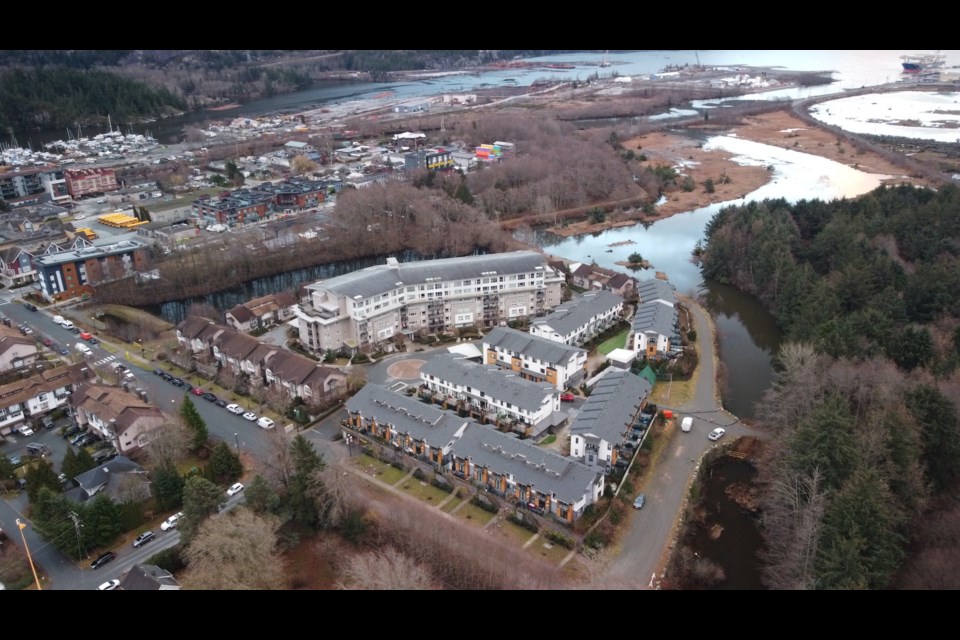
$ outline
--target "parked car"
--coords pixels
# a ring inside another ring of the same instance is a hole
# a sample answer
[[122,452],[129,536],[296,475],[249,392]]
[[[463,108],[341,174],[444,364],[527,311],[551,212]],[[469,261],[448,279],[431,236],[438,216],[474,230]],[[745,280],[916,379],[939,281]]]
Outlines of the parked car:
[[45,416],[41,419],[41,423],[44,429],[48,430],[55,427],[54,421],[51,416]]
[[218,399],[216,395],[211,392],[204,392],[202,395],[203,399],[204,399],[210,402],[214,402]]
[[177,387],[183,387],[185,383],[183,380],[175,377],[173,377],[168,381],[172,384]]
[[204,393],[203,389],[199,387],[196,387],[191,390],[191,393],[194,395],[200,396]]
[[23,463],[22,462],[22,458],[19,456],[11,456],[9,459],[10,463],[14,466],[18,466]]
[[112,551],[108,551],[103,553],[99,556],[93,561],[91,563],[90,567],[95,570],[108,563],[112,561],[116,558],[116,554]]
[[633,504],[634,508],[639,510],[644,506],[645,502],[645,494],[641,492],[636,498]]
[[564,393],[560,395],[560,400],[563,402],[574,402],[575,400],[575,396],[571,393]]
[[61,346],[58,350],[61,355],[66,356],[70,354],[70,350],[66,347]]
[[36,312],[37,308],[34,304],[30,303],[25,303],[24,305],[26,309],[27,309],[32,312]]
[[258,426],[264,429],[272,429],[274,426],[274,421],[267,417],[261,417],[257,422]]
[[96,337],[92,337],[89,339],[89,343],[93,345],[98,345],[100,342]]
[[165,520],[161,525],[161,529],[165,531],[170,530],[176,528],[179,521],[183,516],[183,512],[179,512],[172,515]]
[[693,423],[693,419],[690,415],[683,418],[681,425],[681,432],[687,432],[691,431]]
[[76,327],[75,326],[72,322],[72,321],[64,319],[64,320],[60,323],[63,328],[70,330],[71,330]]
[[227,490],[227,496],[231,497],[244,490],[244,485],[238,482],[230,486]]
[[231,413],[239,415],[244,413],[244,409],[240,405],[236,404],[230,404],[225,407],[227,411],[231,412]]
[[87,340],[89,340],[94,336],[90,333],[85,331],[81,331],[81,333],[79,334],[82,339]]
[[81,442],[88,434],[88,433],[81,431],[76,434],[70,441],[70,444],[78,446]]
[[34,430],[28,425],[25,424],[20,426],[18,430],[21,435],[26,436],[30,436],[34,435]]
[[252,422],[257,420],[258,418],[257,414],[253,412],[245,412],[242,417],[247,420]]
[[153,531],[145,531],[138,536],[133,542],[133,546],[137,548],[155,539],[156,535]]
[[725,433],[725,429],[718,427],[711,431],[707,438],[713,441],[719,440]]
[[82,431],[81,427],[77,425],[72,425],[66,429],[61,435],[65,438],[69,438],[76,435]]
[[53,341],[48,337],[44,337],[42,341],[45,347],[52,347],[53,343]]
[[153,372],[154,375],[161,376],[165,374],[165,373],[163,370],[159,369],[154,369]]
[[120,583],[120,579],[113,579],[99,585],[97,590],[114,590],[118,587]]
[[222,399],[218,399],[215,401],[215,405],[222,408],[226,408],[228,405],[227,401]]

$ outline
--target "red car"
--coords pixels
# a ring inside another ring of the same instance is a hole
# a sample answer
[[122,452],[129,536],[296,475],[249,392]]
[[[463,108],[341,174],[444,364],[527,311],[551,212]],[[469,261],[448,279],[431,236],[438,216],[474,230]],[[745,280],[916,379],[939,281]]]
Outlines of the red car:
[[575,400],[575,396],[571,393],[564,393],[560,395],[560,400],[564,402],[574,402]]
[[201,396],[205,393],[203,389],[199,387],[196,387],[190,390],[193,395],[199,396]]
[[83,331],[79,334],[81,338],[85,340],[89,340],[93,337],[91,333],[84,331]]

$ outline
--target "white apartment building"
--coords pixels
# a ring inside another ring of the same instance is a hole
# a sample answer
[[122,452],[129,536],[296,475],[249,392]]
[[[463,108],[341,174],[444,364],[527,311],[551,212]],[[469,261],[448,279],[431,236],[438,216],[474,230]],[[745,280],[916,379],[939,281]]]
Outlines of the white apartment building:
[[584,349],[564,344],[505,327],[498,327],[489,332],[483,339],[484,362],[508,369],[526,379],[540,382],[544,380],[559,390],[578,385],[585,375],[587,353]]
[[545,256],[532,250],[506,253],[401,263],[390,257],[386,263],[308,285],[309,299],[302,302],[296,311],[301,343],[315,353],[377,345],[399,334],[411,336],[418,332],[428,333],[469,326],[497,326],[508,320],[541,315],[560,303],[563,276],[550,267]]
[[474,363],[447,353],[433,358],[422,366],[420,376],[424,386],[433,392],[468,403],[492,420],[499,418],[514,421],[530,427],[534,436],[565,419],[567,414],[559,415],[560,406],[559,393],[552,385],[525,380],[516,375],[496,367]]
[[578,346],[582,345],[617,322],[623,310],[623,298],[607,291],[587,292],[557,307],[552,313],[533,322],[530,327],[530,334],[564,344]]

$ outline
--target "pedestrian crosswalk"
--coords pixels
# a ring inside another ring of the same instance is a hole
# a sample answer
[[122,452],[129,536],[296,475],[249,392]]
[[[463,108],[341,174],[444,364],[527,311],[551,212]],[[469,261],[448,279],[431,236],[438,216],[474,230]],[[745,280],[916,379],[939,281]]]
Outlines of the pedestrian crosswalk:
[[107,364],[116,359],[116,355],[110,355],[99,360],[93,363],[93,366],[102,366]]

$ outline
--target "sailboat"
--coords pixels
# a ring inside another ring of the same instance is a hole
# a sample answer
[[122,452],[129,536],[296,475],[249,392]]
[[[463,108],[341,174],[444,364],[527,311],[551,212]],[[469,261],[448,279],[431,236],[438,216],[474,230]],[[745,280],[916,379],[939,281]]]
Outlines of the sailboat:
[[601,68],[605,68],[611,66],[611,64],[608,59],[609,50],[606,50],[603,58],[599,65]]

